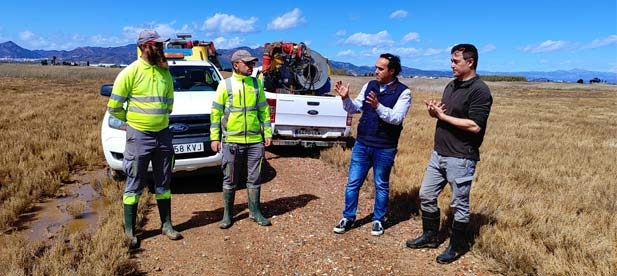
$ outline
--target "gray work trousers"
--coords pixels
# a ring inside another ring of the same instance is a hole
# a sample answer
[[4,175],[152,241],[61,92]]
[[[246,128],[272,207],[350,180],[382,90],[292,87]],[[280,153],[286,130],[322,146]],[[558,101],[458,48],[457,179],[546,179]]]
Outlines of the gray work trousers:
[[234,189],[240,184],[246,184],[246,188],[256,188],[260,187],[261,177],[261,166],[265,153],[265,148],[264,143],[258,143],[246,144],[224,143],[222,145],[222,169],[224,177],[223,178],[223,189]]
[[468,223],[470,219],[470,206],[469,202],[471,187],[473,180],[477,161],[469,159],[441,156],[437,152],[433,151],[425,172],[419,193],[421,204],[421,210],[425,212],[433,213],[438,211],[438,204],[437,200],[439,195],[442,191],[446,184],[450,183],[452,191],[450,206],[454,215],[454,220],[463,223]]
[[125,196],[133,196],[141,194],[148,180],[148,168],[151,161],[152,164],[152,174],[154,182],[155,194],[160,195],[169,193],[174,159],[174,152],[172,142],[172,134],[170,130],[166,128],[158,132],[142,132],[127,126],[126,135],[126,143],[123,162],[123,169],[127,176],[126,186],[124,193]]

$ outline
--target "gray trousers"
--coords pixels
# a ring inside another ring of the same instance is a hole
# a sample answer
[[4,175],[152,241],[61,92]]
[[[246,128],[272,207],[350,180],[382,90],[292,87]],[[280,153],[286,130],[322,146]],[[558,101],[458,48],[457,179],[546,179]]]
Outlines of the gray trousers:
[[454,220],[463,223],[468,223],[470,219],[470,213],[469,198],[477,161],[468,159],[442,156],[433,151],[425,172],[419,193],[422,211],[433,213],[438,211],[438,197],[447,183],[450,183],[452,190],[450,205],[454,215]]
[[265,147],[263,143],[244,144],[226,143],[222,143],[222,169],[224,177],[223,178],[223,189],[235,189],[240,184],[244,184],[245,182],[247,188],[256,188],[260,187],[261,177],[261,166],[265,153]]
[[158,132],[142,132],[127,126],[126,137],[126,143],[123,162],[123,168],[127,176],[126,187],[125,186],[124,196],[133,196],[141,194],[148,180],[148,168],[151,161],[152,164],[152,174],[154,182],[155,193],[158,195],[169,194],[174,156],[174,152],[172,142],[172,134],[170,130],[166,128]]

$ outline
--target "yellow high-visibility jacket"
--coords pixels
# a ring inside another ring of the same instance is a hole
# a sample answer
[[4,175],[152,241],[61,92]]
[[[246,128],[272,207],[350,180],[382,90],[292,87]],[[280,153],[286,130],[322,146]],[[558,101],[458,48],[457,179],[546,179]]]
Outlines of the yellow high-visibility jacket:
[[250,76],[244,76],[234,72],[232,76],[219,83],[213,103],[211,111],[211,126],[210,130],[211,140],[216,140],[231,143],[246,144],[262,142],[264,138],[272,138],[272,132],[270,118],[269,107],[267,103],[261,80]]
[[[159,131],[169,126],[169,114],[172,112],[174,96],[173,79],[169,70],[150,64],[140,58],[121,71],[116,78],[114,82],[112,93],[108,102],[107,109],[111,115],[125,122],[131,127],[140,131]],[[126,102],[127,104],[126,109],[122,106]]]

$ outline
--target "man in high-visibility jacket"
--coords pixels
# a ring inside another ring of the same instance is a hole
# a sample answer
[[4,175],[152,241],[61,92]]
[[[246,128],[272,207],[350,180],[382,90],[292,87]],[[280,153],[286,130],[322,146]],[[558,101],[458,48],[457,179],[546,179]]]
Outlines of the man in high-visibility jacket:
[[126,123],[126,143],[123,162],[123,169],[127,176],[125,190],[123,196],[125,232],[129,239],[129,248],[139,248],[139,240],[135,234],[137,210],[139,198],[148,180],[148,166],[152,163],[155,194],[162,224],[162,233],[173,240],[181,239],[182,235],[173,229],[171,221],[171,193],[170,186],[174,155],[172,140],[172,135],[168,127],[169,123],[169,115],[172,111],[174,94],[173,80],[168,68],[163,52],[163,42],[170,39],[162,37],[154,30],[145,30],[139,33],[137,43],[141,53],[140,57],[120,72],[115,80],[107,109],[110,114]]
[[265,148],[271,144],[272,133],[269,110],[261,80],[251,76],[255,63],[258,59],[245,50],[239,50],[233,53],[231,60],[234,72],[231,77],[219,83],[213,103],[211,113],[211,149],[216,152],[222,151],[223,160],[222,167],[224,176],[223,185],[224,215],[219,227],[223,229],[229,228],[232,224],[235,190],[238,184],[246,184],[248,196],[249,217],[254,220],[260,225],[267,226],[271,224],[269,220],[262,215],[260,208],[260,185],[261,167],[265,154]]

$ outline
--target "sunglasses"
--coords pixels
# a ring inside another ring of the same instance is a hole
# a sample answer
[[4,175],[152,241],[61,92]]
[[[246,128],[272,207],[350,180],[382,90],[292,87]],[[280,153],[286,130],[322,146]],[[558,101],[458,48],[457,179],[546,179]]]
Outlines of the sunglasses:
[[257,63],[255,61],[251,61],[245,62],[247,61],[241,61],[248,66],[253,66]]

